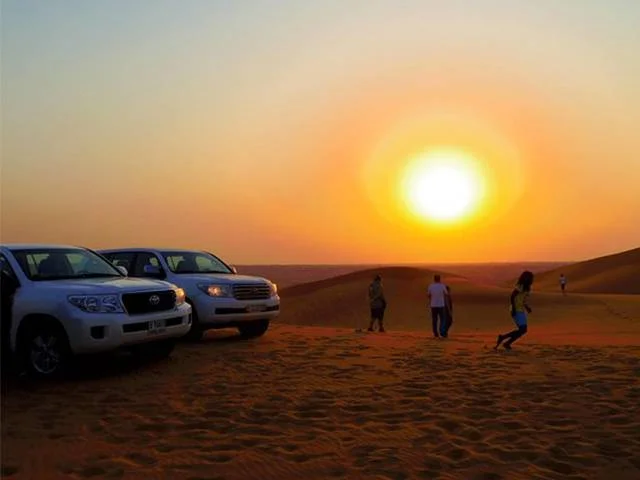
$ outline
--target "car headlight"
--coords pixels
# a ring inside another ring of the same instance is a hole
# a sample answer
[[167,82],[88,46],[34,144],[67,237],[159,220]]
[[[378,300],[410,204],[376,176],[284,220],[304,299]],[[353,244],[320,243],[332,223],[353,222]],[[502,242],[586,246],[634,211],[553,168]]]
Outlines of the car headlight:
[[278,291],[278,289],[277,284],[273,283],[274,282],[269,282],[269,284],[271,296],[273,296],[277,295]]
[[124,309],[117,295],[75,295],[68,297],[69,302],[84,312],[93,313],[124,313]]
[[219,297],[228,298],[233,297],[233,293],[231,285],[205,284],[201,284],[197,287],[202,291],[212,297]]
[[176,306],[178,306],[183,305],[186,301],[186,296],[185,291],[181,288],[175,288],[174,291],[176,299]]

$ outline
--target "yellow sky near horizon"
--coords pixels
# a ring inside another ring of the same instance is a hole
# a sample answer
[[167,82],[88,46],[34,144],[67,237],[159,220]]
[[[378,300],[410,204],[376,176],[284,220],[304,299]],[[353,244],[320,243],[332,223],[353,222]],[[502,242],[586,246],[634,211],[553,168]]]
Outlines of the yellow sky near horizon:
[[[393,263],[578,260],[640,246],[640,136],[636,135],[640,117],[640,60],[637,55],[640,8],[635,2],[617,0],[617,13],[596,0],[558,5],[554,2],[454,1],[446,7],[437,2],[368,2],[279,5],[278,9],[259,2],[220,4],[191,0],[180,7],[161,0],[150,10],[117,1],[107,4],[5,2],[2,14],[3,72],[1,241],[74,243],[96,248],[138,245],[189,247],[213,250],[233,263]],[[405,167],[417,153],[443,147],[461,150],[478,160],[488,186],[486,203],[470,219],[447,226],[416,220],[404,206],[399,188]]]

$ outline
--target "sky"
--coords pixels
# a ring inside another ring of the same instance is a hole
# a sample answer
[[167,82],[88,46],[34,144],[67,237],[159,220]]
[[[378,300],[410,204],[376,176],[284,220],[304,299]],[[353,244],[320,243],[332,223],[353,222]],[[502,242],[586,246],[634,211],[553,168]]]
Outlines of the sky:
[[[1,99],[2,141],[0,233],[1,242],[38,242],[76,244],[92,247],[149,246],[208,249],[233,263],[387,263],[553,261],[581,260],[640,246],[640,29],[640,2],[633,0],[328,0],[187,0],[1,1]],[[472,214],[445,225],[415,216],[405,204],[402,179],[411,160],[441,147],[472,157],[486,192]]]

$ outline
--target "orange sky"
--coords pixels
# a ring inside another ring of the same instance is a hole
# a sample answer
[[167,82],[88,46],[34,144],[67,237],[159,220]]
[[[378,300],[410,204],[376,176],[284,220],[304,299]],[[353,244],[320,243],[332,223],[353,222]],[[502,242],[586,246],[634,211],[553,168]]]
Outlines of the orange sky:
[[[260,4],[227,5],[196,1],[178,5],[158,0],[151,11],[121,1],[107,4],[7,2],[2,14],[2,241],[74,243],[96,248],[143,244],[210,249],[233,263],[363,263],[576,260],[640,246],[640,136],[636,135],[640,118],[640,59],[637,54],[640,4],[624,0],[608,9],[595,0],[578,3],[477,1],[461,10],[459,2],[407,1],[401,9],[392,2],[322,2],[316,6],[294,2],[275,10]],[[488,200],[472,218],[446,228],[414,219],[402,205],[398,186],[402,171],[415,153],[443,146],[463,150],[479,160],[488,186]]]

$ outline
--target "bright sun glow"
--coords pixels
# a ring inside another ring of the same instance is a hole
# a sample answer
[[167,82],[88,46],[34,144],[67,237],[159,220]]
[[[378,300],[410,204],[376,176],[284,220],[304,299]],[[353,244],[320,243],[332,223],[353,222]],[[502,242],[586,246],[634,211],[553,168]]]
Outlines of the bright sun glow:
[[478,171],[478,162],[472,157],[458,151],[437,151],[427,153],[416,157],[411,160],[404,174],[401,188],[404,199],[409,209],[415,214],[423,218],[442,223],[456,221],[471,213],[476,209],[483,195],[484,180]]

